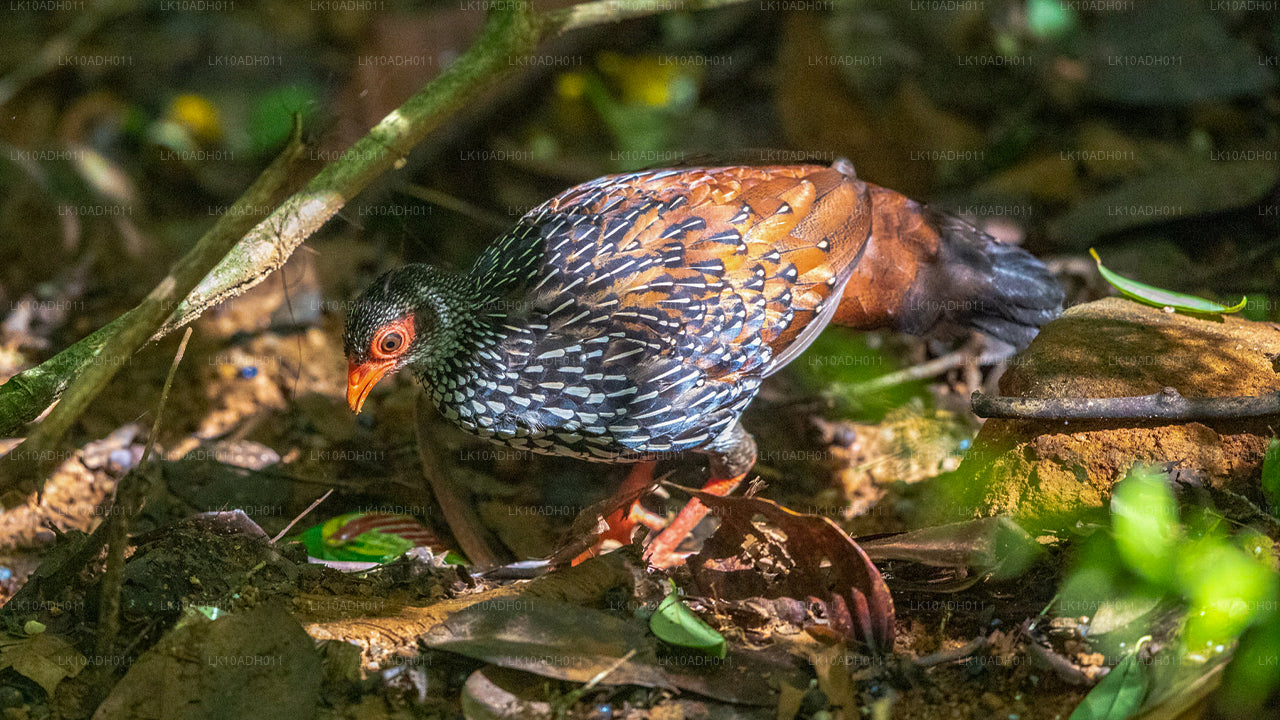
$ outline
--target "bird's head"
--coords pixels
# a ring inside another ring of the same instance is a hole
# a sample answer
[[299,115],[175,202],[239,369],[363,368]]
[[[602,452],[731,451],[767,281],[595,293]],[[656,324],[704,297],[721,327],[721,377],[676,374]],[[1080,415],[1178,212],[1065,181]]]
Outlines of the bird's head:
[[409,265],[386,273],[380,277],[355,300],[347,315],[344,344],[348,365],[347,401],[352,410],[358,413],[371,390],[382,378],[407,366],[424,367],[447,356],[457,346],[454,328],[459,305],[454,300],[458,293],[452,278],[427,265]]

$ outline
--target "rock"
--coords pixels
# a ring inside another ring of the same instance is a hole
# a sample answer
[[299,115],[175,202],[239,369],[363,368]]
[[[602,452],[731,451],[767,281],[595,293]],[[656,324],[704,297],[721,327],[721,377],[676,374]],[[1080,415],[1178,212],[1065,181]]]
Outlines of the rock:
[[[1278,423],[1275,417],[1196,421],[1134,420],[1049,421],[987,420],[957,472],[939,477],[925,496],[923,521],[933,523],[983,515],[1011,514],[1028,526],[1047,528],[1066,527],[1084,510],[1103,506],[1112,487],[1135,462],[1172,465],[1182,477],[1193,478],[1212,488],[1228,490],[1260,502],[1259,479],[1266,444]],[[1205,317],[1171,313],[1124,299],[1110,298],[1074,307],[1044,328],[1034,342],[1014,359],[999,385],[1003,395],[1047,398],[1136,396],[1154,394],[1168,385],[1186,397],[1263,395],[1280,391],[1280,324],[1245,320],[1235,316]]]

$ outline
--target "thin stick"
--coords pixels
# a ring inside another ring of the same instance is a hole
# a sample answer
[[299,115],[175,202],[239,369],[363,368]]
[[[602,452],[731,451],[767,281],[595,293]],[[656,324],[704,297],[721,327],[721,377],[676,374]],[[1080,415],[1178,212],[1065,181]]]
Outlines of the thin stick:
[[606,678],[613,673],[632,658],[638,651],[633,648],[608,667],[602,670],[583,686],[579,689],[583,693],[588,692],[599,684]]
[[189,327],[185,331],[163,386],[160,400],[151,433],[145,446],[143,455],[138,465],[148,462],[152,454],[164,411],[175,374],[179,364],[184,356],[193,328]]
[[297,516],[282,530],[277,535],[270,540],[272,544],[279,542],[292,528],[295,524],[305,517],[329,497],[336,489],[330,488],[328,491],[314,501],[303,511]]
[[414,183],[407,183],[397,188],[398,191],[411,196],[444,208],[466,217],[488,225],[498,230],[505,230],[511,227],[514,223],[513,219],[494,214],[460,199],[438,190]]
[[988,639],[984,636],[980,636],[959,647],[940,651],[914,659],[913,664],[918,667],[926,668],[968,658],[987,645]]
[[693,0],[689,2],[669,3],[662,0],[596,0],[598,1],[578,4],[559,10],[551,11],[546,14],[547,23],[553,32],[562,33],[589,26],[613,22],[656,14],[668,9],[693,10],[705,10],[739,3],[743,0]]
[[979,391],[972,395],[973,412],[982,418],[1057,420],[1164,419],[1171,420],[1227,419],[1280,415],[1280,393],[1257,396],[1239,396],[1184,398],[1175,388],[1168,387],[1153,395],[1107,398],[1033,398],[989,396]]
[[151,432],[139,463],[121,478],[115,489],[114,499],[107,511],[107,523],[112,524],[107,533],[107,553],[101,588],[101,605],[99,616],[97,651],[100,656],[108,655],[119,631],[119,609],[123,578],[124,555],[128,544],[129,526],[134,515],[140,510],[147,483],[140,477],[152,454],[173,380],[192,333],[192,328],[187,328],[172,363],[162,390]]
[[932,378],[954,369],[963,367],[971,363],[979,367],[997,364],[1011,356],[1010,352],[988,353],[975,357],[970,351],[962,349],[920,364],[889,373],[861,383],[843,384],[836,386],[840,391],[858,395],[868,394],[911,382]]

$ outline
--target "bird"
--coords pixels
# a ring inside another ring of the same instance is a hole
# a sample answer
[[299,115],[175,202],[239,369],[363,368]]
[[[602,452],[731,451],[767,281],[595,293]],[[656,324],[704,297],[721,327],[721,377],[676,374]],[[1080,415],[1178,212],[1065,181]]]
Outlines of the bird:
[[[650,486],[656,461],[692,453],[706,457],[712,474],[703,491],[726,496],[744,480],[757,458],[756,444],[739,419],[766,379],[800,355],[829,323],[864,330],[886,328],[919,335],[972,328],[1019,348],[1062,311],[1063,291],[1046,267],[1023,248],[999,242],[964,220],[859,178],[848,159],[831,164],[667,168],[608,175],[572,187],[526,213],[463,273],[414,263],[384,273],[351,303],[343,336],[348,368],[347,401],[356,414],[380,379],[407,367],[415,374],[442,415],[465,432],[520,450],[633,466],[617,497],[632,498]],[[668,568],[682,560],[676,549],[708,512],[695,497],[668,523],[635,501],[608,514],[601,537],[627,542],[641,523],[657,530],[644,551],[651,566]]]

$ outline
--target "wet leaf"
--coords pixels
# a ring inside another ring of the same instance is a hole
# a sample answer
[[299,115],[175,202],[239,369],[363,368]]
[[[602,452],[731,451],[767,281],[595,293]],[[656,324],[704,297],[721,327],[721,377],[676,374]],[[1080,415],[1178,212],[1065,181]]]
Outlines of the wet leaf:
[[981,573],[1007,577],[1017,575],[1040,549],[1036,541],[1011,518],[1004,515],[936,526],[862,542],[861,547],[872,560],[903,560],[938,567],[969,567]]
[[1162,598],[1158,596],[1133,594],[1122,598],[1110,598],[1102,601],[1090,619],[1089,630],[1090,637],[1137,627],[1147,628],[1152,625],[1150,617],[1161,604]]
[[662,601],[650,619],[650,628],[656,637],[672,645],[697,649],[718,658],[724,658],[726,653],[726,643],[723,636],[699,617],[681,601],[673,583],[669,593]]
[[1138,661],[1136,651],[1115,666],[1111,671],[1084,699],[1071,715],[1069,720],[1126,720],[1134,715],[1140,707],[1146,695],[1150,680],[1146,670],[1147,666]]
[[574,683],[586,683],[606,672],[600,684],[687,690],[728,702],[774,707],[778,700],[777,687],[782,683],[799,684],[807,682],[807,674],[794,657],[783,651],[731,651],[723,662],[703,655],[659,658],[657,642],[647,633],[645,624],[635,619],[623,619],[601,611],[543,598],[523,596],[475,604],[453,614],[421,636],[421,642],[432,649],[452,652],[500,666]]
[[1080,200],[1073,207],[1050,224],[1050,232],[1066,247],[1086,248],[1099,237],[1124,231],[1242,207],[1251,207],[1262,200],[1280,177],[1280,164],[1267,160],[1214,161],[1181,149],[1171,148],[1169,153],[1151,153],[1152,159],[1145,173],[1128,179],[1117,186]]
[[1125,296],[1143,303],[1158,307],[1168,307],[1188,312],[1213,314],[1236,313],[1245,307],[1248,298],[1243,298],[1235,305],[1229,306],[1194,296],[1160,289],[1120,276],[1103,266],[1099,257],[1095,250],[1091,248],[1090,253],[1093,257],[1102,276]]
[[468,720],[504,720],[548,718],[553,717],[551,704],[547,700],[548,695],[545,680],[536,675],[494,666],[487,666],[472,673],[468,678],[463,688],[460,700],[464,717]]
[[267,603],[248,610],[239,610],[213,622],[192,613],[192,621],[172,628],[152,649],[141,655],[94,713],[94,720],[149,717],[194,720],[214,715],[269,720],[315,717],[322,684],[321,658],[312,639],[289,613],[277,604]]

